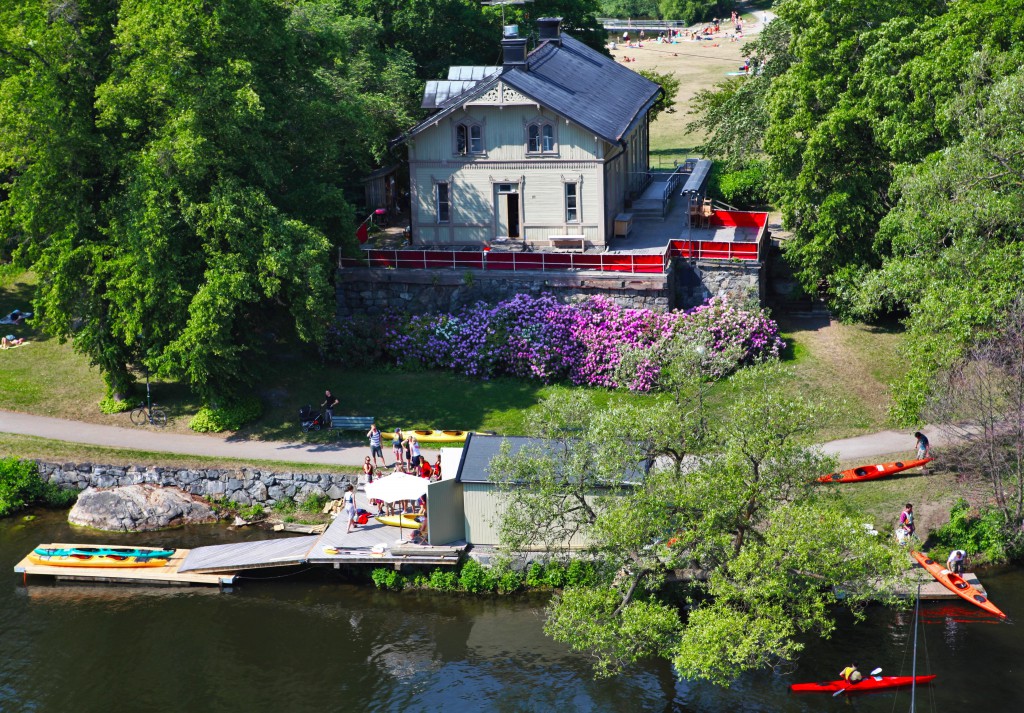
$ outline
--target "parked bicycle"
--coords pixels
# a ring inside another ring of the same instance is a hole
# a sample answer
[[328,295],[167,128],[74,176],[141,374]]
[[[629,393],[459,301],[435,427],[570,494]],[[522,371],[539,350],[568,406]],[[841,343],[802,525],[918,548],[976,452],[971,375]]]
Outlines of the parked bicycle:
[[131,411],[130,416],[131,420],[134,425],[139,426],[147,424],[159,427],[166,427],[167,419],[166,413],[162,409],[157,408],[157,404],[153,404],[149,407],[144,403],[140,403],[140,405]]
[[130,419],[134,425],[139,426],[147,424],[159,427],[166,427],[167,419],[166,412],[156,406],[158,405],[152,402],[150,388],[149,377],[147,371],[146,378],[146,382],[147,396],[146,401],[139,404],[139,406],[132,410],[130,414]]

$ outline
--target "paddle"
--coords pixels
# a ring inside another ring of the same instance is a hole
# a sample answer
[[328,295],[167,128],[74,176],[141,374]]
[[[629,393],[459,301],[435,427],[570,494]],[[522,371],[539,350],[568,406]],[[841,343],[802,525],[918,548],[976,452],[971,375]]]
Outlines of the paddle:
[[[868,676],[876,676],[881,673],[883,669],[879,667],[870,672]],[[848,690],[847,688],[841,688],[833,694],[833,697],[837,697],[842,693]]]

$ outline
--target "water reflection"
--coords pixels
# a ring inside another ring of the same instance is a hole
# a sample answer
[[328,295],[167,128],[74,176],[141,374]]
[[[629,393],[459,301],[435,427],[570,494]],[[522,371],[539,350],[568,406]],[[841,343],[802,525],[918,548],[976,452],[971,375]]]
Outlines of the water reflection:
[[[857,627],[845,616],[832,642],[810,642],[793,672],[751,674],[724,688],[678,680],[667,662],[649,661],[610,681],[594,681],[587,656],[572,653],[543,635],[543,598],[506,599],[388,592],[342,583],[330,569],[298,579],[247,581],[228,594],[205,588],[142,588],[96,585],[55,585],[42,580],[25,587],[9,568],[37,543],[48,541],[143,543],[136,538],[72,531],[59,515],[44,514],[29,526],[0,520],[0,561],[12,578],[0,590],[0,711],[289,711],[570,711],[763,712],[817,711],[840,705],[867,711],[906,710],[907,692],[879,694],[846,701],[788,694],[791,682],[830,679],[853,657],[865,668],[880,666],[890,675],[910,673],[913,612],[870,608],[867,622]],[[940,675],[931,693],[939,707],[978,704],[977,691],[984,691],[983,705],[991,711],[1018,710],[1020,702],[1018,663],[1024,653],[1024,643],[1012,624],[999,623],[956,602],[923,604],[920,671]],[[195,528],[150,536],[144,544],[189,547],[260,536],[258,532],[231,532],[221,528]],[[1013,571],[988,573],[982,580],[1006,612],[1024,611],[1024,574]]]

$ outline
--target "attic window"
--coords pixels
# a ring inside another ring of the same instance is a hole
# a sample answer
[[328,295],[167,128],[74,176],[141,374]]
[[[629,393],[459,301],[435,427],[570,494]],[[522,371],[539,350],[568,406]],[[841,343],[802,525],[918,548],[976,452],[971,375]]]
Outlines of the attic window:
[[455,130],[455,151],[456,155],[478,154],[484,153],[482,134],[482,128],[481,124],[463,122],[456,125]]
[[557,153],[557,144],[554,125],[551,121],[536,121],[527,125],[527,154],[552,154]]

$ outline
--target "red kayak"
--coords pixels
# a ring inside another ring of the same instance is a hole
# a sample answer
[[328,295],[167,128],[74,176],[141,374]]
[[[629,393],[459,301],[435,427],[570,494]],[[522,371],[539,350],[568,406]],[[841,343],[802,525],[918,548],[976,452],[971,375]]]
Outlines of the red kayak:
[[849,694],[871,692],[901,687],[909,686],[916,680],[917,685],[927,683],[935,679],[937,675],[920,675],[915,677],[911,676],[881,676],[867,677],[856,683],[851,683],[842,679],[838,680],[812,683],[791,684],[790,692],[805,693],[821,692],[826,693],[835,693],[842,690]]
[[910,461],[902,461],[880,464],[866,465],[818,477],[818,482],[828,483],[837,482],[844,483],[865,481],[879,479],[906,470],[922,466],[934,459],[930,458]]
[[920,552],[912,551],[910,555],[938,581],[951,591],[963,599],[977,606],[990,613],[1002,618],[1006,618],[1006,614],[993,604],[976,588],[967,582],[961,577]]

